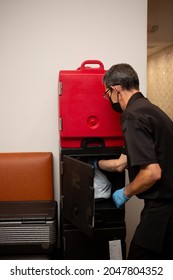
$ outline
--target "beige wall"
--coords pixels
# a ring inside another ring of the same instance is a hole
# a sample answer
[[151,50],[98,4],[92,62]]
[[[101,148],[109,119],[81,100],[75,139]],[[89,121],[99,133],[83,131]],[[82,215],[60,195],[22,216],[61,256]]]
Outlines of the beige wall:
[[147,80],[148,78],[147,87],[147,96],[151,102],[155,103],[157,105],[170,116],[173,121],[173,44],[172,46],[165,49],[159,52],[148,57],[148,67],[147,76],[148,74]]

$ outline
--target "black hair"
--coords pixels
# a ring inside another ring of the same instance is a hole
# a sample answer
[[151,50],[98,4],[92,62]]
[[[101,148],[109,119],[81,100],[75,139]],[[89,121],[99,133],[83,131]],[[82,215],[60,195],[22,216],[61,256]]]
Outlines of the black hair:
[[139,90],[139,79],[137,74],[135,70],[130,65],[125,63],[120,63],[122,64],[117,64],[112,66],[105,74],[103,78],[103,81],[106,87],[108,88],[115,85],[121,85],[124,89],[128,90],[133,89]]

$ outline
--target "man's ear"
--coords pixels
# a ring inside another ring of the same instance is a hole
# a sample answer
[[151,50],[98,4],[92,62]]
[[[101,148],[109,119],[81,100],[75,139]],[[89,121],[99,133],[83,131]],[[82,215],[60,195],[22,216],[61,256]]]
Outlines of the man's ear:
[[123,88],[122,87],[121,85],[117,85],[115,86],[114,86],[118,92],[121,92]]

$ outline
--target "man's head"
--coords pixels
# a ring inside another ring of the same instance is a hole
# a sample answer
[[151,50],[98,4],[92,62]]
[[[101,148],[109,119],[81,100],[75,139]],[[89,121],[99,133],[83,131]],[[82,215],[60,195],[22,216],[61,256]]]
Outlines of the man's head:
[[113,65],[105,74],[103,78],[103,80],[106,90],[104,94],[105,98],[110,100],[112,106],[115,111],[120,112],[124,111],[128,102],[129,98],[135,93],[139,91],[139,79],[137,74],[135,70],[128,64],[123,63],[121,64]]
[[117,64],[112,66],[105,74],[103,78],[103,82],[104,82],[106,88],[110,88],[112,86],[117,85],[121,85],[124,90],[129,90],[134,89],[139,90],[139,80],[138,76],[136,72],[130,65],[125,63],[120,63],[122,64]]

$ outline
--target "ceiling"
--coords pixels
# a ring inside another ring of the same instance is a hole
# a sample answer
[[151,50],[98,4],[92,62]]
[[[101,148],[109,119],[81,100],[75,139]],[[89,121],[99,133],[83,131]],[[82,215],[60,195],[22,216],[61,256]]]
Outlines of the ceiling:
[[147,25],[148,23],[147,38],[147,54],[148,56],[160,51],[167,47],[168,47],[173,44],[173,18],[172,14],[173,8],[173,1],[171,0],[148,0],[148,20]]

